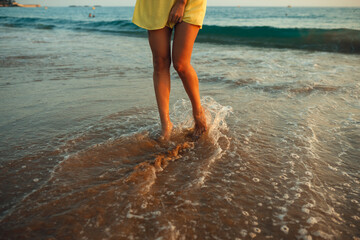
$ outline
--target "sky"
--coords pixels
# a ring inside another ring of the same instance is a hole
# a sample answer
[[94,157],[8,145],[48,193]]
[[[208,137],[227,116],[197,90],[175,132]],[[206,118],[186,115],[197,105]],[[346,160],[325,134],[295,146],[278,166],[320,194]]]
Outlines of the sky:
[[[350,7],[354,6],[356,7],[360,7],[360,0],[207,0],[207,5],[210,6],[268,6],[289,6],[287,5],[296,6],[329,6],[334,7],[339,6]],[[114,6],[134,6],[136,1],[137,0],[17,0],[18,3],[25,4],[39,4],[43,6],[58,6],[81,5],[91,5]]]

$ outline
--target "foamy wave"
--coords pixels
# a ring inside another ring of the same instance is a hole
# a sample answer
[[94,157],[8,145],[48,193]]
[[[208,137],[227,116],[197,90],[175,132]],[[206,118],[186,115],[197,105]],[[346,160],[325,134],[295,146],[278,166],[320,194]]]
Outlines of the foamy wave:
[[[228,26],[204,25],[202,30],[199,34],[198,41],[212,43],[237,45],[239,44],[260,47],[283,48],[311,50],[350,53],[360,54],[360,37],[359,30],[349,29],[328,29],[306,28],[279,28],[267,26]],[[142,28],[137,27],[128,20],[96,21],[86,21],[52,18],[18,17],[0,17],[0,24],[8,27],[35,28],[51,30],[57,28],[78,31],[86,31],[129,34],[133,36],[145,36],[145,32]]]
[[[203,161],[197,172],[198,177],[188,187],[191,188],[195,186],[200,187],[204,185],[208,176],[211,174],[211,167],[217,159],[221,158],[230,145],[230,140],[226,133],[228,130],[226,119],[232,111],[232,106],[223,106],[217,102],[212,97],[206,96],[201,99],[201,102],[205,110],[207,119],[208,129],[207,137],[199,140],[204,144],[198,147],[205,149],[202,151],[208,151],[210,154]],[[174,104],[172,118],[178,127],[183,128],[191,128],[194,124],[191,112],[191,105],[190,101],[184,100],[179,100]],[[211,142],[211,146],[205,145]],[[197,156],[201,159],[202,156]]]

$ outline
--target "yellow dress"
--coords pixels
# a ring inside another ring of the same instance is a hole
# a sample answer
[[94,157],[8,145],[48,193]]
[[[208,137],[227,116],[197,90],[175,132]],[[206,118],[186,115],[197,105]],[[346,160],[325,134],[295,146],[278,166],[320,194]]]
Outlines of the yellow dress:
[[[150,30],[155,30],[163,28],[166,26],[173,28],[176,23],[169,23],[168,19],[170,11],[176,0],[137,0],[133,16],[132,22],[138,26],[145,29]],[[188,0],[184,12],[183,21],[188,23],[202,27],[204,16],[205,18],[206,6],[206,0]]]

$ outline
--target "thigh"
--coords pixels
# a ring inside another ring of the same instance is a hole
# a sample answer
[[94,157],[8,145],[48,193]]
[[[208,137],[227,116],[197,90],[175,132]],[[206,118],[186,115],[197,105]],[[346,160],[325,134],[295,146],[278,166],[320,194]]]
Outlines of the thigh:
[[190,63],[193,46],[199,30],[201,28],[198,26],[194,25],[184,22],[180,22],[182,23],[178,23],[175,27],[175,31],[173,43],[173,50],[172,54],[174,63],[175,62],[186,62]]
[[172,29],[168,27],[164,27],[164,28],[157,30],[149,30],[148,33],[149,44],[153,55],[153,59],[154,61],[159,60],[166,60],[170,61],[171,58],[170,53],[170,45]]

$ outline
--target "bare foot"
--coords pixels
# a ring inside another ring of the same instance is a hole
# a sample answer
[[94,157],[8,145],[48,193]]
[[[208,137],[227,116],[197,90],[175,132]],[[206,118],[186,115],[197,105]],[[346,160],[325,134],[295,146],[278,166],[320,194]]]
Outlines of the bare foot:
[[207,126],[205,113],[203,108],[201,108],[201,109],[196,115],[195,113],[193,114],[195,122],[195,127],[193,137],[196,139],[200,138],[207,130]]
[[163,124],[162,128],[162,132],[160,138],[160,140],[165,141],[169,141],[170,137],[171,137],[171,133],[173,128],[173,125],[170,121],[165,127]]

